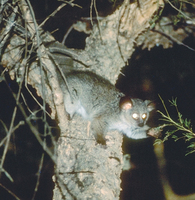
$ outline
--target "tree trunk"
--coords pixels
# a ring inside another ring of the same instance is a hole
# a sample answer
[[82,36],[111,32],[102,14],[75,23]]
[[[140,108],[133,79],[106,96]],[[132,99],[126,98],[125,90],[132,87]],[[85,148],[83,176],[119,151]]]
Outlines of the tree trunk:
[[[1,9],[3,13],[1,17],[8,19],[1,30],[1,53],[2,57],[1,61],[3,65],[9,72],[11,78],[23,83],[32,85],[36,90],[38,95],[50,106],[51,111],[50,118],[57,118],[61,134],[55,146],[56,151],[54,155],[51,152],[43,143],[38,133],[34,129],[33,131],[38,140],[41,144],[46,152],[50,155],[55,165],[55,173],[53,179],[55,183],[54,194],[53,199],[83,199],[103,199],[110,200],[119,199],[120,191],[120,175],[122,167],[122,151],[121,147],[122,141],[122,135],[116,131],[110,132],[107,135],[108,142],[106,148],[104,148],[96,143],[90,128],[90,123],[77,116],[70,121],[67,120],[67,116],[64,109],[63,100],[63,94],[59,84],[56,71],[59,71],[57,60],[50,53],[44,44],[53,43],[54,47],[57,44],[49,33],[42,34],[36,23],[31,6],[28,1],[22,0],[17,4],[13,5],[16,10],[11,15],[7,16],[5,12],[9,4],[2,5]],[[163,4],[161,0],[141,0],[131,3],[125,0],[121,6],[112,14],[98,21],[98,23],[93,25],[92,33],[86,40],[86,46],[84,50],[67,50],[74,60],[73,64],[75,69],[80,69],[85,70],[87,65],[89,71],[93,71],[107,79],[113,84],[115,84],[122,67],[124,67],[134,50],[134,46],[139,35],[150,26],[149,22],[154,14]],[[21,25],[25,23],[27,31],[23,28],[23,35],[16,33],[22,30],[10,23],[16,21],[17,10],[22,14],[23,18],[17,17],[17,24]],[[36,55],[36,59],[30,61],[32,50]],[[14,30],[14,34],[10,31],[7,30]],[[59,47],[65,50],[65,47]]]

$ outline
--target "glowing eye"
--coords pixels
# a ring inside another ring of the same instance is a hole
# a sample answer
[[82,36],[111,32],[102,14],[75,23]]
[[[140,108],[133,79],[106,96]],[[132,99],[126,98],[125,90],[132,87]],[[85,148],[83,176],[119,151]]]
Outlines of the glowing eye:
[[139,116],[137,113],[133,113],[132,117],[137,120],[139,117]]
[[147,115],[145,113],[142,115],[142,119],[146,119]]

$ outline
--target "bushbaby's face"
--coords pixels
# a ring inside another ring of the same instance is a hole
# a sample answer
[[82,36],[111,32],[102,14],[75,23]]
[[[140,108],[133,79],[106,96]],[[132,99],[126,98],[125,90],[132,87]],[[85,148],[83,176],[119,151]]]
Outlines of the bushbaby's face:
[[149,115],[149,113],[153,108],[152,109],[147,106],[150,104],[147,104],[151,102],[147,101],[143,101],[139,99],[131,99],[124,101],[123,101],[120,106],[121,106],[122,112],[124,116],[126,122],[130,124],[130,126],[136,126],[143,127],[146,123],[148,119]]
[[132,113],[131,112],[131,116],[133,120],[135,120],[136,125],[140,126],[141,127],[146,123],[148,116],[148,114],[146,113],[141,113],[136,111]]

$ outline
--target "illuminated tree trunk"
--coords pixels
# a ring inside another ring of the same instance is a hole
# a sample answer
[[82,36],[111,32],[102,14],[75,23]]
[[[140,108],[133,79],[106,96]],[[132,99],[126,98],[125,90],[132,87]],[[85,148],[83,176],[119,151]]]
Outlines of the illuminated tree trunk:
[[[119,199],[120,191],[120,175],[122,168],[122,135],[116,131],[109,132],[107,136],[107,147],[105,148],[97,144],[90,128],[90,123],[82,119],[78,115],[69,121],[65,112],[63,102],[63,94],[59,84],[57,71],[59,71],[58,64],[58,60],[53,57],[47,48],[48,43],[61,48],[66,49],[62,45],[58,45],[53,37],[48,33],[42,33],[37,24],[31,7],[29,1],[22,0],[10,7],[6,1],[1,6],[1,20],[6,17],[7,21],[0,21],[4,25],[1,29],[1,60],[2,64],[9,72],[11,78],[16,80],[20,83],[31,84],[36,90],[38,95],[42,97],[45,103],[49,105],[51,110],[50,116],[57,119],[61,134],[55,145],[55,153],[53,154],[45,145],[39,134],[35,129],[31,128],[35,135],[47,154],[49,154],[55,165],[55,173],[53,179],[55,184],[53,200],[64,199],[70,200],[73,199],[103,199],[110,200]],[[138,36],[150,27],[149,21],[151,20],[155,13],[164,4],[159,0],[140,0],[132,3],[126,0],[123,3],[115,12],[94,24],[90,35],[86,40],[86,46],[84,50],[66,50],[73,58],[73,67],[76,69],[88,69],[108,79],[115,84],[122,67],[124,67],[133,53]],[[17,22],[18,27],[11,22]],[[33,55],[36,54],[36,58],[32,59]],[[9,7],[9,15],[6,11]],[[13,12],[10,14],[11,8]]]

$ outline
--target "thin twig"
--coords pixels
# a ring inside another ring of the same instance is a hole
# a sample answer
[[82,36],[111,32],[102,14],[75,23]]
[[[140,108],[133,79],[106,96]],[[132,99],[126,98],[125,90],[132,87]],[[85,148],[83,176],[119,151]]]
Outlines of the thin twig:
[[182,42],[178,40],[172,36],[165,33],[162,31],[153,29],[150,31],[156,32],[166,37],[170,40],[178,44],[179,45],[181,45],[193,51],[195,51],[195,49],[192,48]]
[[11,191],[3,185],[0,183],[0,186],[4,189],[10,194],[17,200],[22,200],[17,196]]
[[45,153],[42,153],[42,154],[39,166],[38,171],[36,174],[37,174],[37,179],[36,184],[33,195],[32,200],[34,200],[37,192],[38,190],[39,185],[40,181],[41,172],[43,165],[44,157]]
[[176,10],[186,18],[191,20],[191,18],[184,14],[181,10],[177,8],[168,0],[167,1],[171,6],[172,7]]
[[65,6],[68,4],[64,3],[62,4],[54,11],[39,25],[39,28],[43,26],[50,18],[55,16],[57,13],[58,12]]
[[[5,145],[5,146],[1,160],[0,167],[1,168],[3,168],[4,163],[5,159],[7,153],[10,140],[12,132],[13,132],[14,123],[17,111],[17,105],[19,104],[19,100],[21,93],[23,81],[23,77],[22,75],[22,79],[19,85],[19,88],[17,96],[15,97],[16,101],[16,107],[15,105],[14,110],[13,112],[11,121],[9,129],[7,135],[7,139]],[[26,60],[24,59],[21,65],[25,66],[26,62]],[[0,175],[1,177],[1,173],[0,171]],[[13,93],[12,94],[15,96]]]

